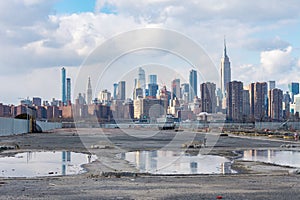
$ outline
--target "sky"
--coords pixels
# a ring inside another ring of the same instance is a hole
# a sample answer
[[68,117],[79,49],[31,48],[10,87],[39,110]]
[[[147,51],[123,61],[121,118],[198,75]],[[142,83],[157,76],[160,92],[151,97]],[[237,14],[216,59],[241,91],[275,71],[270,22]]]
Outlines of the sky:
[[[238,0],[192,0],[186,1],[174,0],[37,0],[12,0],[0,2],[0,95],[0,102],[7,104],[17,104],[20,99],[35,96],[41,97],[45,100],[61,99],[60,72],[61,67],[65,66],[67,70],[67,76],[71,77],[73,85],[82,64],[93,51],[107,40],[116,35],[136,29],[154,27],[172,30],[184,35],[196,42],[203,48],[214,64],[219,70],[223,49],[224,35],[226,38],[227,52],[231,62],[232,79],[242,81],[246,85],[252,82],[275,80],[277,86],[285,91],[289,82],[299,82],[300,72],[300,14],[299,9],[300,1],[294,0],[281,1],[277,0],[242,1]],[[96,87],[96,83],[92,83],[99,91],[106,88],[111,90],[113,86],[100,85]],[[188,74],[180,74],[187,78]]]

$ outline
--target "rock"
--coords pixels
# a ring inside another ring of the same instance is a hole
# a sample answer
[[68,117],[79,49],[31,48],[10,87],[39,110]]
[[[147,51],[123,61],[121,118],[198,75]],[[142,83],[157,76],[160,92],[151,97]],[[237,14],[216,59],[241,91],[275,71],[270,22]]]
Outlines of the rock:
[[280,145],[280,148],[295,148],[295,146],[291,144],[284,144]]
[[0,150],[8,150],[19,149],[19,146],[15,146],[17,145],[13,146],[0,146]]
[[91,148],[94,149],[107,149],[112,148],[108,145],[91,145]]
[[300,173],[300,169],[296,169],[289,171],[289,174],[299,175]]

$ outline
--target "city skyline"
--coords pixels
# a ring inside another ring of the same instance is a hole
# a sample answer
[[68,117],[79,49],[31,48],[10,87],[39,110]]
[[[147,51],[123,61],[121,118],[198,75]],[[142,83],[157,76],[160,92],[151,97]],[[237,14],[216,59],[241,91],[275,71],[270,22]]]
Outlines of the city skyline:
[[[218,96],[220,89],[217,90],[215,82],[200,82],[200,94],[193,89],[198,87],[197,71],[193,69],[189,71],[189,79],[188,83],[181,83],[180,79],[176,78],[171,81],[171,87],[167,89],[166,85],[157,85],[157,74],[147,74],[142,67],[138,68],[134,82],[134,89],[131,96],[126,96],[126,81],[120,81],[112,85],[114,94],[113,99],[110,91],[106,89],[93,96],[92,84],[90,76],[87,79],[86,93],[80,91],[73,102],[69,101],[65,102],[70,95],[71,79],[66,77],[67,72],[64,67],[61,70],[61,82],[62,100],[52,98],[52,102],[45,101],[40,98],[36,97],[32,99],[22,99],[19,105],[13,106],[7,105],[0,103],[0,116],[13,117],[27,112],[27,108],[30,107],[36,110],[37,118],[43,120],[58,120],[63,119],[70,120],[74,117],[87,118],[97,116],[98,120],[140,120],[152,123],[158,118],[164,115],[169,114],[181,120],[198,120],[204,113],[213,114],[226,114],[226,120],[236,122],[269,121],[281,121],[289,119],[297,119],[300,113],[299,106],[299,83],[292,82],[288,85],[291,96],[287,93],[283,95],[283,91],[276,87],[276,81],[260,82],[254,82],[246,86],[243,82],[234,80],[230,81],[226,84],[226,95],[223,99]],[[223,102],[221,106],[217,101]],[[226,45],[224,53],[226,57]],[[221,62],[221,68],[225,64]],[[147,81],[146,76],[149,77]]]
[[[67,71],[64,66],[60,69],[61,83],[60,89],[61,95],[58,97],[54,97],[47,99],[41,96],[35,95],[30,97],[33,98],[37,97],[48,102],[49,100],[53,100],[62,101],[66,106],[66,102],[63,101],[63,96],[67,100],[71,100],[73,103],[78,96],[78,94],[73,94],[71,99],[71,78],[66,76]],[[279,89],[285,92],[289,92],[293,103],[293,95],[297,95],[300,91],[299,88],[300,82],[291,82],[286,85],[287,90],[283,90],[283,89],[277,86],[277,81],[260,81],[254,80],[248,84],[240,80],[230,80],[233,81],[238,81],[243,83],[245,88],[247,88],[249,84],[266,83],[266,93],[269,93],[269,88],[274,89]],[[115,88],[118,89],[118,85],[122,82],[124,85],[127,81],[120,81],[119,83],[114,83],[111,87],[107,88],[103,88],[98,91],[94,91],[91,87],[91,82],[90,77],[87,77],[88,86],[86,91],[79,92],[83,95],[86,95],[87,99],[85,100],[88,102],[95,99],[102,91],[107,90],[113,94]],[[145,73],[145,71],[142,67],[138,67],[136,76],[138,81],[139,71],[142,70],[144,74],[143,76],[148,76],[148,79],[144,79],[145,85],[143,90],[149,90],[150,85],[153,78],[156,80],[159,75],[155,74],[149,74]],[[183,79],[186,81],[180,83],[181,79],[176,77],[173,79],[169,79],[172,80],[168,84],[158,85],[157,83],[157,91],[166,85],[167,90],[172,92],[173,88],[174,81],[178,81],[181,86],[186,84],[190,87],[190,79]],[[201,96],[201,85],[205,83],[210,83],[206,81],[199,82],[199,78],[196,77],[198,83],[194,83],[197,87],[197,97],[200,98]],[[131,90],[125,92],[123,88],[122,100],[128,99],[134,99],[132,95]],[[16,104],[10,103],[0,102],[9,105],[17,105],[23,100],[29,100],[30,96],[22,98],[18,98],[18,102]],[[198,71],[192,69],[188,72],[194,74],[197,76]],[[217,95],[217,89],[221,89],[216,86],[216,97]],[[65,89],[63,89],[63,85],[65,85]],[[224,101],[227,97],[223,97]],[[91,92],[92,93],[96,92],[92,96]],[[212,82],[213,85],[217,83]],[[190,98],[189,101],[193,101]],[[126,85],[126,90],[128,90],[127,87]],[[117,97],[113,99],[118,99]],[[122,86],[125,88],[125,85]],[[132,85],[131,83],[128,85]],[[180,87],[181,89],[184,87]],[[90,93],[90,95],[86,94]],[[128,96],[127,94],[131,94]],[[222,61],[221,64],[222,67]],[[135,74],[132,75],[135,76]],[[114,95],[111,96],[114,97]]]
[[[1,25],[2,30],[7,30],[3,34],[0,41],[3,54],[0,55],[1,82],[0,91],[3,95],[0,102],[17,104],[19,97],[40,96],[46,99],[59,98],[61,91],[57,91],[59,75],[58,71],[63,65],[67,70],[74,81],[79,67],[90,51],[112,36],[132,29],[150,27],[157,27],[179,31],[199,43],[211,58],[215,65],[219,70],[219,64],[222,53],[222,41],[225,34],[227,39],[228,52],[230,56],[232,72],[232,80],[240,80],[247,84],[252,80],[263,81],[276,80],[276,84],[286,92],[288,82],[299,82],[300,76],[299,63],[299,29],[300,17],[297,8],[299,3],[294,1],[274,2],[270,10],[268,1],[255,2],[251,1],[233,1],[229,4],[225,2],[205,2],[206,6],[194,2],[156,1],[151,3],[134,1],[129,6],[128,2],[88,0],[83,3],[79,1],[70,4],[68,0],[52,1],[45,1],[22,0],[14,2],[8,1],[0,4],[1,10],[18,10],[17,19],[12,12],[1,13],[0,19],[6,22]],[[194,17],[190,19],[188,10],[194,11]],[[253,16],[252,12],[265,14]],[[20,89],[19,81],[24,89]],[[139,13],[142,8],[144,14]],[[111,22],[117,26],[110,26]],[[150,12],[155,9],[157,13]]]

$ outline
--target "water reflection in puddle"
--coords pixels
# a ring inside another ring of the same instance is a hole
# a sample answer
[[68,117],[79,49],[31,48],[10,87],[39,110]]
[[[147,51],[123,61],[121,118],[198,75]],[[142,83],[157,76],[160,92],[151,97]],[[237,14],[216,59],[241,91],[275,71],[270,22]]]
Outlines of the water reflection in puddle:
[[300,152],[298,151],[290,151],[282,150],[284,151],[278,150],[247,150],[242,152],[242,156],[241,160],[250,161],[256,161],[274,164],[286,166],[296,167],[300,167]]
[[46,176],[69,175],[80,174],[85,172],[81,165],[92,162],[96,160],[96,156],[92,155],[85,154],[66,151],[55,151],[51,152],[28,152],[15,154],[14,156],[4,157],[0,157],[0,177],[35,177]]
[[136,167],[143,173],[162,174],[224,174],[235,173],[235,171],[231,170],[231,162],[227,158],[218,156],[206,155],[197,154],[199,155],[193,155],[185,153],[170,151],[137,151],[135,152],[130,152],[122,154],[122,158],[128,161]]

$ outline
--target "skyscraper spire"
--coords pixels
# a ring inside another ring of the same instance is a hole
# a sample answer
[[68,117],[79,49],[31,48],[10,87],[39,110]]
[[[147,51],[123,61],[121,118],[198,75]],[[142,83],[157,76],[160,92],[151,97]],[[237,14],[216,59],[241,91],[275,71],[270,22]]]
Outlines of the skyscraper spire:
[[92,104],[92,89],[90,77],[88,79],[87,96],[87,104],[89,104],[87,105]]
[[226,86],[231,80],[231,72],[230,61],[228,55],[227,56],[226,42],[225,35],[224,38],[224,50],[223,54],[224,54],[221,60],[221,89],[223,97],[224,99],[226,96]]
[[224,51],[223,56],[224,58],[227,57],[227,53],[226,44],[226,36],[224,34]]
[[91,81],[89,76],[88,79],[88,89],[91,89]]

